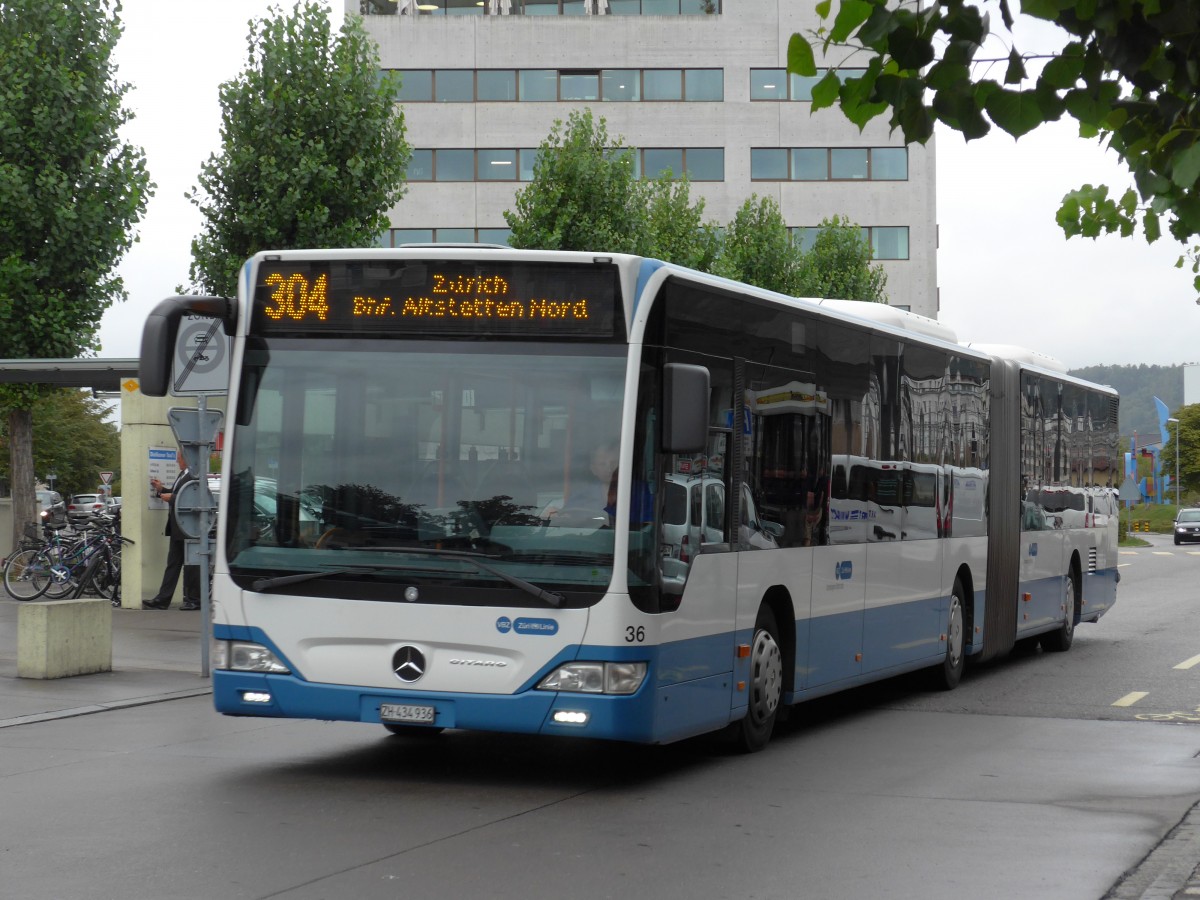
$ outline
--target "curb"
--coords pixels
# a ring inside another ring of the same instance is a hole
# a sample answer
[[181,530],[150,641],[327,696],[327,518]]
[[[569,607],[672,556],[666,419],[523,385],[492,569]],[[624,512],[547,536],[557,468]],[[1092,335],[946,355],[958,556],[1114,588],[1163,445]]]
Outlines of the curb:
[[211,694],[213,689],[207,687],[138,698],[134,698],[59,710],[51,712],[33,714],[0,720],[0,729],[88,715],[114,710],[123,709]]

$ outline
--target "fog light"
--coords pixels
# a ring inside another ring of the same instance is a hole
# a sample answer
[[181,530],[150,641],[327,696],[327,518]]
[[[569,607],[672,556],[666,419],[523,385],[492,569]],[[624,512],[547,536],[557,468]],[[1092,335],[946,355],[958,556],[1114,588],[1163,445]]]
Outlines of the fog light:
[[589,713],[585,711],[571,710],[556,710],[551,717],[556,724],[581,725],[586,725],[589,719]]
[[243,702],[252,703],[270,703],[272,699],[271,695],[267,692],[255,691],[242,691],[241,695]]

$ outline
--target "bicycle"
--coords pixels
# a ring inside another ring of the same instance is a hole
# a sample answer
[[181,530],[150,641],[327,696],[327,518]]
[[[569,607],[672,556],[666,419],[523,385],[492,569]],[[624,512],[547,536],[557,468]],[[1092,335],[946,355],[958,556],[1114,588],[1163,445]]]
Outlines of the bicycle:
[[[59,533],[64,526],[57,526],[47,522],[42,527],[43,536],[39,535],[37,525],[33,523],[27,524],[19,550],[4,561],[3,574],[5,590],[13,599],[22,600],[35,599],[45,593],[49,586],[48,574],[52,563],[48,551],[56,554],[63,545]],[[55,547],[55,551],[49,551],[50,547]]]
[[120,566],[122,545],[135,543],[118,534],[109,519],[107,523],[84,533],[75,543],[64,543],[56,530],[47,532],[47,540],[36,547],[27,547],[10,557],[4,567],[4,585],[8,594],[18,600],[32,600],[44,595],[50,599],[82,596],[85,592],[108,599],[115,607],[120,605]]

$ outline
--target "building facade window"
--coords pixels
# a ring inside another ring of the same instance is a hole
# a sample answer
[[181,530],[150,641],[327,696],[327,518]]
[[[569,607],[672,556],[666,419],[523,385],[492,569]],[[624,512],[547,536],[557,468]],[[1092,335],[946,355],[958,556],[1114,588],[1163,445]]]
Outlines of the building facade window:
[[[872,226],[862,228],[872,248],[874,260],[909,260],[909,226]],[[818,226],[799,226],[788,228],[793,240],[806,253],[811,250],[817,238],[823,229]]]
[[[825,77],[830,69],[818,69],[816,76],[806,76],[790,75],[784,68],[750,69],[750,80],[751,100],[774,101],[791,101],[812,102],[812,88]],[[840,80],[844,82],[848,78],[861,76],[867,70],[860,68],[840,68],[835,70]]]
[[434,180],[439,182],[448,181],[475,181],[474,164],[475,150],[451,148],[434,150]]
[[441,70],[436,73],[434,102],[472,102],[475,94],[474,73],[469,70]]
[[483,102],[506,102],[517,101],[517,75],[516,70],[478,70],[476,74],[476,100]]
[[849,181],[860,180],[889,181],[908,180],[908,162],[907,147],[893,148],[751,148],[751,179],[759,181]]
[[909,228],[905,226],[874,226],[869,229],[875,260],[909,260]]
[[415,243],[484,243],[507,245],[511,236],[511,229],[506,227],[498,228],[466,228],[415,229],[411,228],[392,228],[381,236],[380,245],[384,247],[398,247],[404,244]]
[[[407,173],[407,182],[438,181],[532,181],[539,148],[439,149],[419,148],[413,150]],[[724,180],[724,148],[632,148],[622,147],[617,152],[630,155],[636,177],[658,178],[669,170],[676,181],[686,175],[692,182],[715,182]]]
[[723,102],[723,69],[677,69],[536,69],[462,70],[458,69],[392,70],[401,79],[394,98],[399,103],[546,102],[570,101],[585,102]]
[[579,16],[591,14],[637,16],[641,15],[668,16],[712,15],[722,13],[722,0],[498,0],[481,3],[477,0],[360,0],[359,7],[362,15],[477,16],[489,15],[564,16]]
[[[480,243],[508,244],[512,230],[506,227],[482,228],[441,228],[433,229],[393,228],[381,236],[379,243],[384,247],[395,247],[408,243]],[[905,226],[875,226],[863,228],[874,251],[874,260],[909,260],[909,228]],[[792,238],[800,248],[806,252],[810,251],[822,229],[818,226],[798,226],[789,228]]]

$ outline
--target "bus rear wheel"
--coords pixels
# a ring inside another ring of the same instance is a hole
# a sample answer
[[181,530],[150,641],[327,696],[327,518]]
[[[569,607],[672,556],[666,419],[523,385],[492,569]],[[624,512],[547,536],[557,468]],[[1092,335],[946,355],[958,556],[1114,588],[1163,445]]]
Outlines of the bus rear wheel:
[[755,752],[764,748],[770,740],[779,711],[783,684],[783,665],[777,621],[770,607],[762,605],[757,616],[751,648],[748,709],[744,718],[733,725],[737,747],[746,752]]
[[1075,575],[1073,568],[1065,577],[1063,589],[1064,593],[1063,601],[1065,610],[1064,620],[1059,629],[1043,636],[1041,640],[1043,649],[1048,651],[1063,652],[1069,650],[1073,643],[1073,638],[1079,603],[1079,597],[1077,596]]
[[966,629],[965,606],[965,590],[960,579],[956,578],[953,586],[948,613],[946,636],[946,652],[942,663],[933,670],[933,686],[943,690],[953,690],[961,680],[965,665],[965,645]]

